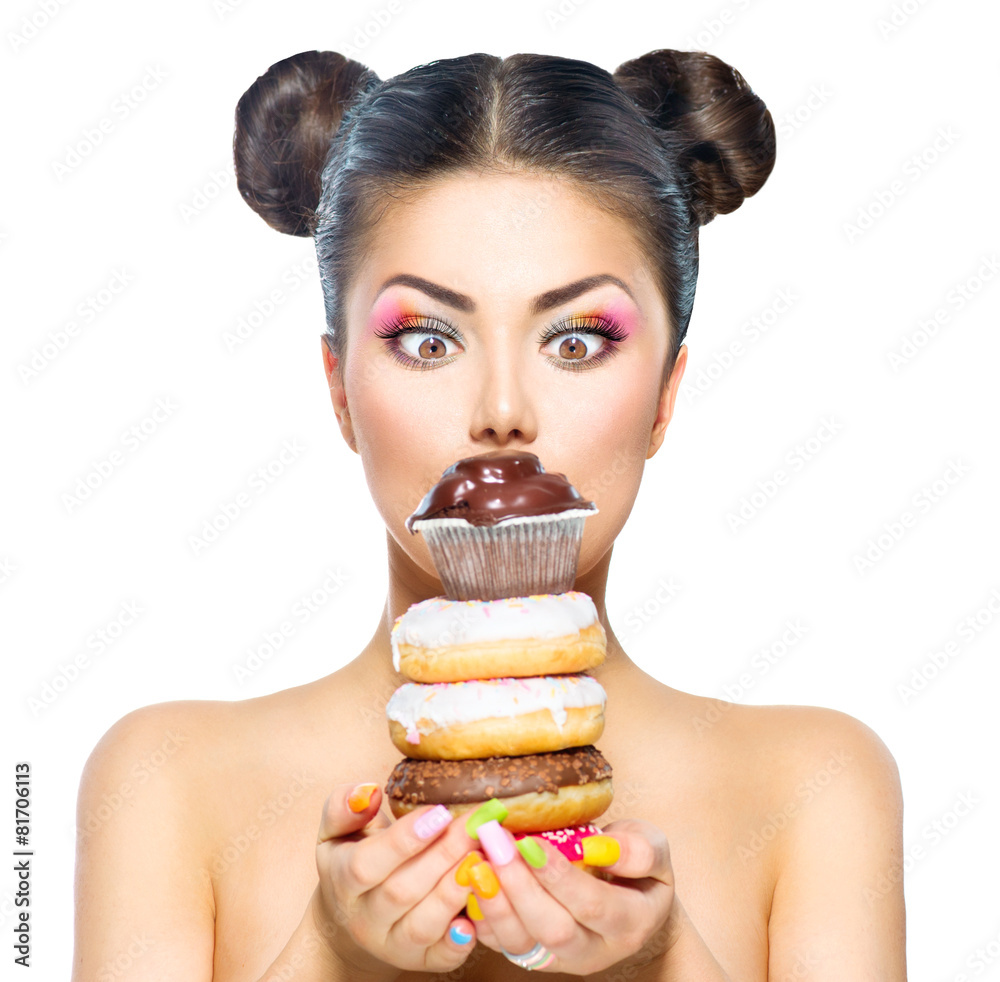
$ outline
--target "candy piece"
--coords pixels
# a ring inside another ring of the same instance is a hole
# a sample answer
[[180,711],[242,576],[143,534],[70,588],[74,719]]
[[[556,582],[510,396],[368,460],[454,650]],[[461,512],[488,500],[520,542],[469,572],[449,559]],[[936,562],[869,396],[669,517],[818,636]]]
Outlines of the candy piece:
[[478,807],[466,822],[466,831],[471,838],[478,840],[478,831],[479,827],[489,821],[494,820],[501,822],[507,817],[508,813],[504,805],[497,798],[491,798]]
[[500,890],[500,883],[491,865],[486,861],[473,866],[470,870],[470,877],[473,888],[478,896],[483,899],[490,899],[496,896]]
[[475,850],[468,853],[461,862],[456,871],[455,878],[458,885],[465,886],[470,886],[469,870],[473,866],[484,861],[485,857],[482,853]]
[[359,813],[365,810],[368,806],[372,796],[378,785],[374,783],[358,784],[351,792],[347,800],[348,805],[351,811],[355,813]]
[[480,921],[485,918],[479,906],[478,901],[474,893],[470,892],[466,904],[466,910],[470,919],[474,921]]
[[613,865],[620,857],[621,852],[619,842],[608,835],[596,835],[587,837],[582,840],[583,858],[588,865],[601,867]]

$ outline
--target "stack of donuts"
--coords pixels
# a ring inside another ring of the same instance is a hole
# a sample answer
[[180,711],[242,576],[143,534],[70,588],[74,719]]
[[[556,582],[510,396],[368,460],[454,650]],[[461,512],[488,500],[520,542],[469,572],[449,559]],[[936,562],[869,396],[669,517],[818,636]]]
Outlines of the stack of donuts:
[[[455,552],[468,551],[468,542],[438,544],[431,548],[439,572],[450,563],[450,575],[441,575],[446,595],[417,602],[395,620],[391,633],[394,668],[406,679],[387,704],[390,738],[405,757],[391,773],[384,792],[396,818],[423,804],[443,804],[455,815],[472,811],[477,822],[495,818],[517,838],[532,834],[546,837],[573,862],[585,868],[581,840],[600,832],[591,822],[609,808],[613,795],[610,766],[593,744],[603,733],[606,696],[602,686],[587,672],[605,661],[606,635],[591,597],[579,591],[507,593],[514,586],[548,585],[535,571],[546,566],[539,552],[566,552],[564,527],[556,538],[538,540],[538,523],[529,520],[526,553],[512,555],[509,548],[489,572],[488,590],[482,585],[482,569],[498,557],[476,548],[465,574],[455,575]],[[442,491],[460,477],[465,516],[456,516],[454,504],[448,504],[448,521],[475,519],[476,488],[488,483],[494,517],[499,497],[525,515],[525,483],[538,487],[540,474],[559,491],[561,510],[554,509],[551,492],[535,514],[565,513],[582,501],[563,476],[544,472],[534,454],[488,454],[452,465],[409,521],[420,522],[422,513],[441,506]],[[570,547],[570,577],[562,560],[559,583],[573,585],[580,536]],[[497,520],[477,526],[496,536]],[[491,598],[468,598],[469,591],[492,594]],[[442,548],[451,552],[446,562],[439,554]],[[524,538],[524,526],[514,532]]]

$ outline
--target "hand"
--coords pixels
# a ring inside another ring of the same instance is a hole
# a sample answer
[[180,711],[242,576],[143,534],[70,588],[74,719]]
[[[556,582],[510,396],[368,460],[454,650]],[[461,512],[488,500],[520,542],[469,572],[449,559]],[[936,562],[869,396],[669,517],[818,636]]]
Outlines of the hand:
[[471,843],[461,823],[452,823],[447,810],[425,806],[393,822],[378,811],[382,791],[375,785],[337,786],[325,803],[319,831],[316,858],[320,881],[312,900],[313,921],[329,946],[333,964],[349,969],[351,978],[371,979],[394,978],[400,969],[444,973],[458,967],[473,950],[476,932],[471,920],[458,914],[465,905],[469,892],[455,881],[456,866],[468,854]]
[[[540,943],[555,956],[542,970],[585,975],[597,972],[628,958],[632,964],[644,964],[667,953],[679,935],[680,905],[675,902],[674,879],[666,837],[656,826],[641,820],[619,820],[601,830],[620,844],[620,858],[597,877],[574,866],[553,846],[539,838],[546,855],[546,866],[536,869],[528,865],[515,850],[511,858],[509,850],[485,849],[501,888],[492,898],[474,887],[483,919],[477,923],[479,941],[491,949],[524,954]],[[501,829],[506,839],[514,849],[513,835]]]

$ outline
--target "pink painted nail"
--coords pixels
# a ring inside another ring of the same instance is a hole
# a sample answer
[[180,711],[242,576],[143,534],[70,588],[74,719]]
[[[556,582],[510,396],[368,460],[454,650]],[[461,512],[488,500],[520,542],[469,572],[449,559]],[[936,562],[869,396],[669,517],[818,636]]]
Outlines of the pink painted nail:
[[491,820],[478,827],[479,840],[485,851],[490,862],[495,866],[503,866],[511,862],[516,854],[516,849],[505,831],[496,820]]
[[429,839],[451,822],[453,816],[444,805],[439,804],[429,811],[420,816],[414,823],[413,830],[419,839]]

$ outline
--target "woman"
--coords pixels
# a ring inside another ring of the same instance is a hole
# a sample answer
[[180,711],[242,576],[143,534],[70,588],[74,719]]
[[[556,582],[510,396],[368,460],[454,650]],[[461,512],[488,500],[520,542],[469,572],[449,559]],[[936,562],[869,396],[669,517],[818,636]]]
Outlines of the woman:
[[[88,760],[80,790],[80,814],[119,792],[129,803],[78,846],[75,980],[119,976],[115,960],[129,950],[135,976],[162,979],[417,979],[429,973],[481,979],[518,978],[525,954],[548,973],[611,979],[905,979],[903,897],[896,870],[901,850],[901,796],[895,761],[866,725],[840,712],[810,707],[736,705],[689,695],[653,680],[630,661],[608,624],[604,597],[613,543],[631,510],[645,463],[660,448],[686,364],[685,336],[697,277],[697,228],[759,190],[774,164],[771,115],[737,72],[710,54],[660,50],[625,64],[612,75],[586,62],[524,54],[502,59],[480,54],[420,66],[386,82],[335,53],[306,52],[276,64],[245,93],[237,109],[235,155],[239,189],[250,205],[281,232],[315,236],[327,319],[321,354],[343,440],[361,457],[371,492],[387,527],[389,590],[383,615],[364,651],[333,675],[284,692],[236,703],[166,702],[128,714],[108,731]],[[429,806],[390,821],[379,788],[398,759],[381,713],[401,679],[392,669],[388,631],[409,605],[442,592],[422,536],[407,533],[403,522],[452,461],[490,451],[523,449],[566,477],[601,510],[586,523],[575,588],[592,596],[608,635],[607,661],[593,672],[608,693],[602,752],[613,765],[617,799],[604,819],[622,854],[603,879],[581,872],[550,848],[540,870],[509,856],[488,855],[500,890],[477,891],[481,920],[464,915],[469,888],[456,882],[457,867],[477,842]],[[179,748],[151,780],[124,791],[133,763],[168,738]]]

